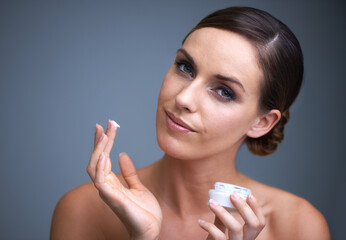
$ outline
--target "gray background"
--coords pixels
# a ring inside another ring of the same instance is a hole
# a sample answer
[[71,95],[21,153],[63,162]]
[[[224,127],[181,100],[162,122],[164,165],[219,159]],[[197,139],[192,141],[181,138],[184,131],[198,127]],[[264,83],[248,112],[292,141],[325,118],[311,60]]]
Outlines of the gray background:
[[[114,161],[119,152],[127,151],[139,168],[160,158],[163,154],[156,144],[155,129],[156,101],[162,79],[174,60],[175,53],[186,33],[203,17],[215,10],[232,5],[246,5],[266,10],[287,24],[295,33],[300,41],[305,55],[306,74],[301,93],[291,109],[291,118],[285,130],[285,139],[275,154],[265,158],[252,156],[245,147],[241,148],[237,162],[239,169],[250,176],[267,184],[284,189],[307,199],[323,213],[329,224],[333,239],[343,239],[346,191],[345,186],[344,140],[345,132],[345,45],[346,27],[345,2],[332,0],[318,1],[245,1],[206,0],[190,1],[0,1],[0,151],[1,156],[0,179],[0,239],[48,239],[51,217],[57,201],[64,193],[89,180],[85,170],[92,148],[95,123],[106,125],[108,119],[115,119],[121,126],[112,155]],[[114,163],[113,170],[119,172],[118,166]]]

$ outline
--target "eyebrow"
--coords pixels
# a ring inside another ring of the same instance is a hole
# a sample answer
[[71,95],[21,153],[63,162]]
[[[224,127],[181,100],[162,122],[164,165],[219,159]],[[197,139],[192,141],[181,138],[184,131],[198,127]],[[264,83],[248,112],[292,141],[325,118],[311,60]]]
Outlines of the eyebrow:
[[216,78],[224,81],[228,81],[238,84],[243,90],[245,93],[245,88],[243,86],[240,81],[234,78],[228,77],[218,74],[214,76],[216,77]]
[[190,61],[192,65],[195,65],[195,63],[191,55],[190,55],[185,51],[187,50],[185,50],[181,48],[177,50],[177,53],[180,52]]
[[[227,81],[237,84],[242,88],[245,93],[245,89],[244,87],[241,83],[240,81],[233,77],[228,77],[218,74],[216,74],[215,77],[216,78],[220,80]],[[182,48],[181,48],[177,50],[177,54],[179,52],[183,54],[191,63],[193,65],[195,65],[194,58],[193,60],[192,56],[187,53],[187,51]]]

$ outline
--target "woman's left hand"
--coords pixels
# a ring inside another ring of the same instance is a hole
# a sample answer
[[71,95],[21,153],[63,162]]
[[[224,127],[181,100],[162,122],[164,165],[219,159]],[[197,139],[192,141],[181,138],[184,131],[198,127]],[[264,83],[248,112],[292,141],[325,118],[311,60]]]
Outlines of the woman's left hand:
[[212,240],[210,239],[219,240],[224,240],[228,239],[233,240],[252,240],[256,238],[264,227],[265,225],[265,218],[260,206],[259,205],[254,196],[250,194],[245,201],[237,194],[233,193],[230,198],[232,203],[235,207],[246,224],[243,224],[238,221],[225,209],[215,201],[213,200],[210,201],[209,206],[211,210],[215,215],[215,220],[214,224],[203,220],[199,220],[200,226],[209,233],[207,240]]

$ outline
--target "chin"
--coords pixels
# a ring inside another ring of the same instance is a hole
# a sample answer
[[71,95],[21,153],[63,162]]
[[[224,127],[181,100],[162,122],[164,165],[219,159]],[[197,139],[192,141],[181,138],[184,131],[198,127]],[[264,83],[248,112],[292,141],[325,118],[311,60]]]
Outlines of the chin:
[[167,134],[159,133],[157,133],[157,141],[160,148],[164,153],[174,158],[182,160],[195,160],[196,158],[196,154],[194,150],[195,148],[188,146],[188,144],[180,141],[177,139],[175,139]]
[[168,155],[174,158],[184,160],[192,160],[196,158],[196,154],[194,150],[197,148],[193,147],[191,141],[184,141],[178,137],[177,136],[173,136],[169,133],[166,125],[157,123],[156,132],[156,136],[158,145],[163,152]]
[[[170,134],[165,125],[157,126],[156,135],[158,145],[163,152],[169,156],[176,159],[190,161],[201,159],[209,157],[210,153],[205,147],[201,146],[201,142],[194,138],[190,138],[186,136],[175,135]],[[207,150],[207,152],[200,150],[202,149]]]

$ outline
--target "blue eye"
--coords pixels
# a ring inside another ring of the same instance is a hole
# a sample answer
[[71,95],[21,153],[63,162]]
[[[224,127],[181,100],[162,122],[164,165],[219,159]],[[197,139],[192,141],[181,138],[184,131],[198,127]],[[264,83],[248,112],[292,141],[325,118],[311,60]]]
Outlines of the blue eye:
[[217,94],[224,100],[228,101],[232,100],[236,100],[237,99],[236,96],[232,90],[224,87],[219,87],[221,88],[216,89]]
[[177,62],[175,63],[178,69],[182,72],[189,75],[190,77],[194,77],[194,70],[192,66],[188,63],[181,61],[182,62]]

